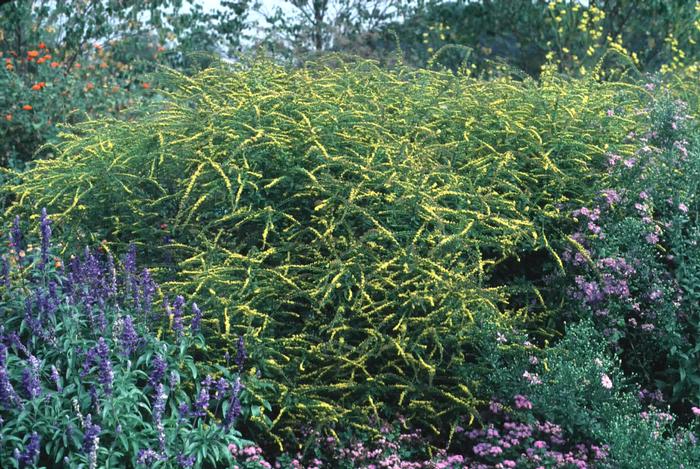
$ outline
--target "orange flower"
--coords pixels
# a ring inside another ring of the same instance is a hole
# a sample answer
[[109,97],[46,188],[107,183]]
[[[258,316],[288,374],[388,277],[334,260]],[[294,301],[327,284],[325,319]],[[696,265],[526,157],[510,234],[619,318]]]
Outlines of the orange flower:
[[37,59],[37,64],[41,64],[46,61],[46,58],[44,57],[40,57],[42,58]]
[[45,43],[43,42],[44,41],[40,42],[38,46],[40,50],[41,49],[45,49],[46,47]]
[[60,63],[53,61],[55,62],[51,62],[50,66],[53,68],[58,68],[60,65]]
[[11,121],[13,117],[12,114],[8,114],[5,116],[5,120],[9,122],[10,121]]
[[75,63],[74,67],[77,69],[80,69],[81,68],[81,64],[79,63]]
[[102,46],[100,44],[96,43],[95,42],[94,47],[95,49],[99,51],[102,50]]
[[32,106],[27,104],[28,105],[23,105],[22,108],[23,110],[28,111],[32,110],[33,109]]
[[150,84],[146,82],[142,84],[142,86],[144,89],[148,89],[150,88]]
[[161,46],[158,46],[157,50],[158,52],[162,52],[166,50],[165,47]]
[[32,86],[32,90],[33,90],[37,91],[42,89],[47,84],[44,82],[39,82]]
[[62,264],[61,264],[60,260],[56,260],[54,264],[55,268],[57,268],[57,269],[61,268]]
[[88,82],[85,87],[84,90],[84,91],[88,91],[94,88],[94,84],[90,82]]
[[105,62],[101,62],[100,64],[100,68],[104,69],[108,68],[108,64]]
[[47,61],[52,59],[52,56],[49,54],[46,55],[42,57],[42,58]]
[[30,58],[35,58],[39,56],[39,52],[35,50],[31,50],[27,52],[27,56]]

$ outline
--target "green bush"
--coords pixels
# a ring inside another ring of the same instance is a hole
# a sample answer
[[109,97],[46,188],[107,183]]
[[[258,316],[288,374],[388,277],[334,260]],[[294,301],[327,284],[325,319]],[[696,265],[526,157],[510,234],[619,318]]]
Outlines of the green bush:
[[163,103],[133,122],[107,120],[77,125],[60,146],[61,155],[15,177],[4,192],[15,201],[8,214],[31,212],[45,204],[65,228],[62,236],[79,239],[91,236],[122,247],[133,239],[152,261],[163,261],[158,275],[220,316],[219,327],[209,330],[229,348],[238,332],[259,352],[258,370],[275,388],[263,396],[273,403],[272,432],[291,433],[296,421],[332,423],[343,417],[358,423],[371,414],[402,412],[413,423],[439,430],[474,410],[484,396],[475,395],[467,378],[484,357],[472,341],[476,322],[484,319],[506,327],[517,321],[544,325],[543,304],[537,304],[543,282],[529,279],[528,270],[553,269],[562,264],[551,247],[568,227],[562,203],[584,204],[593,197],[592,180],[603,177],[607,151],[630,155],[636,148],[621,141],[643,121],[635,116],[648,102],[645,90],[630,84],[564,80],[547,74],[542,82],[501,80],[487,82],[447,73],[403,69],[383,70],[370,63],[330,60],[290,71],[265,61],[208,69],[190,78],[169,71]]

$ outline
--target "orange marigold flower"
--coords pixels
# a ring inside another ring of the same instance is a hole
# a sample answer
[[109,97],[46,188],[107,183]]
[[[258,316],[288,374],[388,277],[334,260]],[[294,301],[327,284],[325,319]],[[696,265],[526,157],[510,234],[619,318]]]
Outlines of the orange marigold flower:
[[45,49],[46,47],[45,43],[43,42],[44,41],[40,42],[38,46],[40,50],[41,49]]
[[42,58],[37,59],[37,64],[41,64],[46,61],[46,58],[44,57],[40,57]]
[[39,56],[39,52],[35,50],[31,50],[27,52],[27,56],[31,58],[35,58]]
[[42,87],[41,85],[37,83],[38,84],[34,84],[31,88],[32,90],[37,91],[42,89]]
[[60,63],[53,61],[55,62],[51,62],[50,66],[53,68],[58,68],[60,65]]
[[50,60],[52,59],[52,55],[48,54],[46,54],[46,55],[42,57],[45,60]]
[[142,86],[144,89],[148,89],[150,88],[150,84],[146,82],[142,84]]
[[32,106],[27,104],[28,105],[23,105],[22,108],[23,110],[28,111],[32,110],[33,109]]

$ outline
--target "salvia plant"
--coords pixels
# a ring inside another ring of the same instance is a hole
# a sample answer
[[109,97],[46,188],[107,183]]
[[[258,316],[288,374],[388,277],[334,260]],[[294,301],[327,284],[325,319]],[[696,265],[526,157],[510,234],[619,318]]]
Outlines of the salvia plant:
[[[152,306],[158,289],[147,269],[138,271],[134,247],[118,263],[103,246],[72,257],[65,263],[53,254],[51,221],[44,209],[40,218],[40,245],[29,245],[20,220],[15,218],[9,237],[9,249],[1,255],[0,318],[0,459],[3,468],[46,467],[226,467],[236,460],[231,450],[248,446],[238,430],[244,411],[245,378],[241,373],[245,366],[246,350],[241,338],[235,366],[210,369],[211,374],[202,375],[188,350],[205,345],[200,326],[202,312],[194,302],[188,306],[181,295],[163,308]],[[184,308],[192,309],[192,319],[184,322]]]

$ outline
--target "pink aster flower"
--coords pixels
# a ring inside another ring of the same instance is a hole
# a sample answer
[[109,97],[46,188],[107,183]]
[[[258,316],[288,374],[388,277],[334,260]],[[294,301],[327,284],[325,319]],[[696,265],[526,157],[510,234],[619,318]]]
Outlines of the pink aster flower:
[[601,384],[604,388],[608,389],[612,389],[613,385],[613,384],[610,378],[607,374],[603,373],[602,375],[601,373]]

